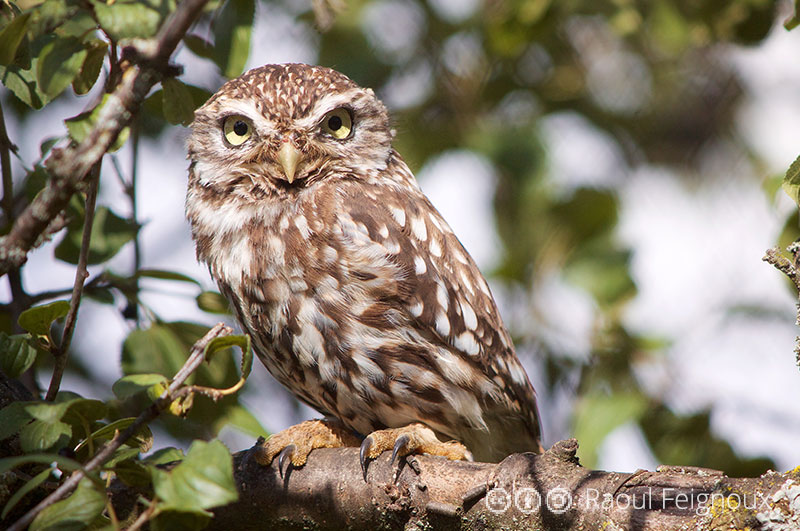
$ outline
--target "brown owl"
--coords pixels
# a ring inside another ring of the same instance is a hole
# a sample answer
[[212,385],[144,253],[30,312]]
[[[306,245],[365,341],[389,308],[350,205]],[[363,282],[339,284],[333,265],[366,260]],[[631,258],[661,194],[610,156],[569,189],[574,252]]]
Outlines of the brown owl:
[[[401,455],[421,452],[495,462],[516,451],[541,451],[540,430],[535,393],[517,357],[485,279],[446,222],[421,191],[407,165],[392,147],[393,134],[387,110],[372,92],[332,69],[298,64],[260,66],[227,83],[196,112],[188,147],[190,164],[186,209],[199,259],[206,263],[267,370],[297,397],[325,416],[323,420],[306,422],[271,437],[259,455],[267,464],[279,453],[299,467],[314,447],[361,444],[362,466],[388,448]],[[437,436],[459,442],[441,443]]]

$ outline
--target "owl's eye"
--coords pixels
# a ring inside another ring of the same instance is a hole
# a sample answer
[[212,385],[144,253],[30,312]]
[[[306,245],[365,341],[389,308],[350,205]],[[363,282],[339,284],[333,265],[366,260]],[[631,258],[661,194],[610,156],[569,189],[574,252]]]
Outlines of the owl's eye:
[[342,108],[337,108],[327,113],[322,121],[321,127],[323,132],[332,136],[333,138],[341,140],[349,137],[352,132],[352,118],[349,110]]
[[228,143],[234,146],[238,146],[244,143],[252,134],[252,130],[253,128],[250,120],[242,116],[234,115],[226,117],[223,124],[223,130],[224,136]]

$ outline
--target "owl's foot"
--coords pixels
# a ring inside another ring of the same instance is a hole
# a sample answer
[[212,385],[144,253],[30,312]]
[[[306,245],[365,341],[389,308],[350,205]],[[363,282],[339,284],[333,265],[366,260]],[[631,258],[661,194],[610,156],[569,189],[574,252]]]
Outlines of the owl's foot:
[[305,421],[279,432],[254,447],[254,457],[259,464],[269,466],[277,455],[279,470],[282,478],[289,463],[296,468],[304,465],[311,451],[316,448],[354,447],[359,445],[360,441],[356,435],[337,420],[331,419]]
[[413,423],[404,427],[387,429],[374,431],[365,438],[361,444],[360,451],[360,459],[364,480],[367,481],[367,461],[377,458],[383,451],[392,450],[391,464],[397,457],[423,453],[445,457],[452,460],[472,460],[472,456],[465,446],[456,441],[441,442],[431,429],[421,423]]

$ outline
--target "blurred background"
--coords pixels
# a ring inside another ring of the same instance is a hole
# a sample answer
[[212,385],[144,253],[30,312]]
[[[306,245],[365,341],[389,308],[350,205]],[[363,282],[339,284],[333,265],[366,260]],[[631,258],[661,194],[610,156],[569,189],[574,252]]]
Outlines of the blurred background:
[[[238,70],[280,61],[327,65],[376,90],[393,115],[397,148],[486,275],[538,395],[546,447],[563,438],[577,436],[583,465],[623,472],[669,464],[708,466],[739,477],[800,465],[800,377],[794,355],[796,293],[780,273],[761,261],[765,249],[799,237],[796,205],[779,188],[784,173],[800,151],[800,33],[782,27],[794,8],[790,2],[657,0],[384,0],[327,2],[230,0],[214,4],[175,58],[185,68],[181,79],[197,106]],[[169,100],[159,91],[149,98],[125,146],[104,163],[99,204],[109,208],[106,252],[89,271],[97,281],[81,308],[70,367],[62,388],[103,399],[111,398],[111,384],[124,373],[165,370],[182,339],[227,316],[212,313],[214,297],[200,292],[216,289],[206,270],[197,264],[183,208],[186,183],[185,126],[170,124]],[[249,447],[262,429],[271,433],[317,414],[293,400],[258,364],[239,399],[216,405],[201,397],[187,419],[157,422],[156,446],[185,445],[193,437],[220,437],[234,450]],[[80,112],[93,100],[68,92],[34,113],[5,88],[0,89],[9,135],[21,152],[13,167],[17,186],[30,188],[45,139],[67,135],[63,120]],[[74,275],[74,230],[34,251],[22,271],[25,290],[44,299],[68,297]],[[235,59],[223,64],[208,51],[234,12],[245,29]],[[158,274],[133,276],[140,267],[178,272],[199,284]],[[235,370],[233,358],[207,368],[205,379]],[[47,359],[40,359],[36,374],[45,389],[50,376]],[[11,291],[4,280],[0,297],[9,303]]]

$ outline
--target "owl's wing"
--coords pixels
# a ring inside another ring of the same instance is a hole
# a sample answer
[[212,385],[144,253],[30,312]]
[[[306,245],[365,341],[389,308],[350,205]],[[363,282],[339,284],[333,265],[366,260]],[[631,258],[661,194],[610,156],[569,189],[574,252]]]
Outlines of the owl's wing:
[[[365,325],[377,327],[394,326],[393,332],[401,334],[398,344],[413,344],[417,337],[438,348],[429,362],[446,372],[448,377],[471,391],[489,396],[499,409],[496,413],[520,417],[538,446],[540,431],[535,393],[524,370],[516,356],[511,339],[503,323],[487,283],[474,262],[440,214],[420,190],[405,164],[396,156],[380,180],[340,188],[345,204],[340,210],[341,230],[348,249],[360,249],[360,252],[350,252],[345,262],[351,276],[360,277],[367,293],[365,307],[351,309]],[[422,358],[432,353],[419,353]]]

